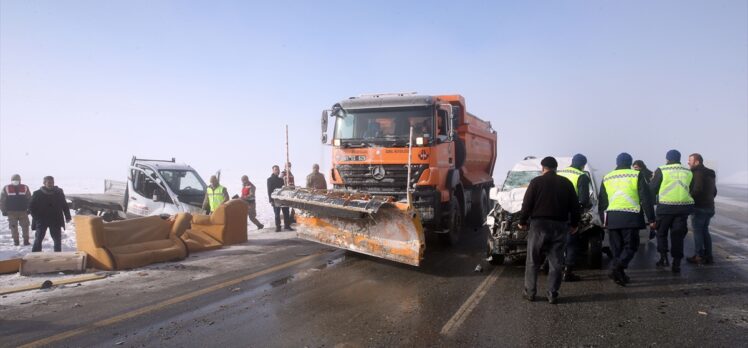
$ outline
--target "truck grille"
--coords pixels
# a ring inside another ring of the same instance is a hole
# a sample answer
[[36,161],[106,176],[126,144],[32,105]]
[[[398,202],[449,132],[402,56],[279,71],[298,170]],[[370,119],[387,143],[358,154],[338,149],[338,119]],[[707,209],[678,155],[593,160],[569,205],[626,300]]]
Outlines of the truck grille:
[[[373,193],[371,194],[390,195],[400,198],[405,195],[406,190],[407,172],[407,165],[398,164],[396,165],[339,165],[336,167],[344,183],[345,189]],[[411,165],[411,184],[416,183],[423,172],[428,166],[426,165]]]

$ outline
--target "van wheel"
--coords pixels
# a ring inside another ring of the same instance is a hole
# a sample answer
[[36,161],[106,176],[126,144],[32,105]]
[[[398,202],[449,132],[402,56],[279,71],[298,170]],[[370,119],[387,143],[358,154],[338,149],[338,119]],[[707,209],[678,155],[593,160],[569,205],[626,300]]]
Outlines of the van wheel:
[[493,251],[491,245],[491,237],[487,237],[489,238],[487,242],[486,253],[486,258],[489,263],[489,264],[497,266],[503,264],[505,260],[505,256],[503,254],[499,254],[493,253]]
[[468,220],[471,227],[476,228],[480,228],[485,222],[487,216],[489,212],[489,207],[490,203],[485,189],[479,188],[472,191],[472,197],[478,197],[473,202],[469,215]]
[[450,201],[449,207],[450,211],[449,216],[446,223],[448,229],[448,233],[442,233],[438,234],[440,240],[443,244],[448,245],[455,245],[458,243],[461,231],[462,225],[462,219],[461,208],[457,199],[453,196]]
[[601,234],[596,230],[592,232],[588,239],[588,247],[587,254],[589,267],[595,269],[600,269],[602,265],[602,241]]

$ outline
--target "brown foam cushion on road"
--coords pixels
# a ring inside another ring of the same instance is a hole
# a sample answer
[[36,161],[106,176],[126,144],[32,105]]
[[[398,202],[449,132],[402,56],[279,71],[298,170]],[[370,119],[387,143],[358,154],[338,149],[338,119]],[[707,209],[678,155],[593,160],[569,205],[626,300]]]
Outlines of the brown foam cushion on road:
[[200,215],[193,216],[191,229],[203,232],[223,245],[227,245],[243,243],[247,241],[247,223],[248,205],[245,201],[238,199],[234,199],[220,205],[210,216]]
[[89,266],[106,270],[135,268],[153,263],[185,258],[187,254],[186,246],[179,238],[189,226],[185,221],[191,221],[191,216],[186,213],[179,213],[173,221],[167,221],[154,216],[104,223],[101,217],[91,216],[75,216],[77,246],[79,251],[85,251],[89,256]]
[[202,231],[196,230],[188,230],[183,234],[182,234],[181,238],[186,245],[190,253],[194,252],[217,249],[222,247],[222,244],[210,236],[206,233]]

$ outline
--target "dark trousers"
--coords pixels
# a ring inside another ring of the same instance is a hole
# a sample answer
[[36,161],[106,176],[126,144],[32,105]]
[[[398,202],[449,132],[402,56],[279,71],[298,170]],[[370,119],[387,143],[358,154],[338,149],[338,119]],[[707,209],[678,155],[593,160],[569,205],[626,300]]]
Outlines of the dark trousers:
[[574,234],[567,234],[566,243],[565,266],[571,267],[575,265],[580,250],[585,239],[582,237],[582,233],[576,233]]
[[282,210],[283,215],[283,219],[284,227],[290,227],[290,221],[289,208],[287,207],[275,207],[274,205],[273,209],[275,217],[275,223],[276,227],[280,227],[281,225],[281,220],[280,215]]
[[709,230],[710,219],[714,216],[715,212],[713,209],[694,208],[693,214],[691,216],[692,228],[694,235],[695,254],[701,257],[709,260],[713,258],[712,249],[712,242]]
[[61,236],[62,226],[49,226],[42,224],[37,224],[35,232],[35,237],[34,242],[32,248],[32,252],[38,252],[42,251],[42,243],[46,235],[46,231],[48,228],[54,243],[54,252],[61,252]]
[[613,267],[618,267],[627,268],[630,262],[635,255],[638,249],[640,241],[639,238],[639,229],[609,229],[609,241],[613,256]]
[[[661,253],[667,253],[669,250],[672,258],[683,258],[684,254],[684,241],[687,231],[687,221],[688,215],[682,214],[678,215],[660,215],[657,219],[657,250]],[[668,232],[670,236],[670,248],[668,248]]]
[[532,219],[530,222],[530,228],[528,234],[528,246],[524,284],[526,292],[530,295],[536,294],[537,286],[537,279],[540,268],[546,258],[549,262],[548,287],[548,292],[556,294],[560,288],[562,277],[562,267],[564,263],[564,247],[569,228],[566,222],[542,219]]

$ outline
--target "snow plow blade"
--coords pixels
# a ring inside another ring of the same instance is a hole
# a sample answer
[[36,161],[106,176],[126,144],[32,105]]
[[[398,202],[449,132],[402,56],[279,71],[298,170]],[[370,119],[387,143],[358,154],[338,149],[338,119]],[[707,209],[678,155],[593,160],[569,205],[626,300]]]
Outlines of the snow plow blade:
[[425,247],[424,234],[420,219],[413,209],[404,203],[395,202],[391,197],[372,196],[365,194],[334,191],[284,188],[273,192],[272,197],[277,204],[291,207],[297,210],[296,218],[297,222],[296,230],[299,238],[415,266],[419,266]]

